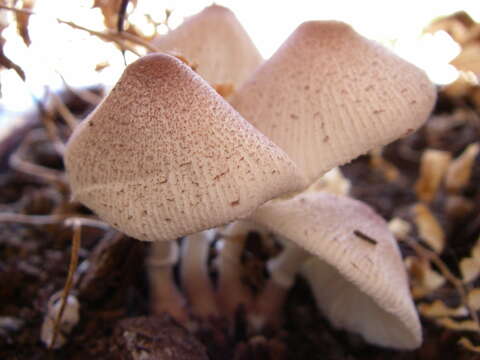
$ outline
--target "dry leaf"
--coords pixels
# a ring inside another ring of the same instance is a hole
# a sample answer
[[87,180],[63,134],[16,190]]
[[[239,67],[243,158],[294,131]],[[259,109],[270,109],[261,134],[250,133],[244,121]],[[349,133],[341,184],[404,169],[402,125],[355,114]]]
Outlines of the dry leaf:
[[466,71],[470,71],[476,74],[480,74],[480,43],[471,43],[463,49],[459,55],[449,63],[454,66],[459,70]]
[[[122,4],[124,0],[95,0],[93,6],[100,9],[104,17],[104,22],[107,28],[112,30],[116,30],[117,28],[119,16],[121,14]],[[130,0],[130,3],[136,6],[137,0]]]
[[427,203],[431,202],[434,198],[438,190],[440,184],[447,170],[451,160],[451,154],[446,151],[427,149],[422,153],[420,169],[420,176],[415,185],[415,190],[419,199]]
[[[32,43],[30,38],[28,29],[29,21],[31,15],[27,13],[21,12],[15,12],[15,15],[18,33],[28,47]],[[23,0],[20,9],[25,10],[32,10],[34,6],[35,0]]]
[[427,260],[412,256],[405,258],[405,264],[409,272],[412,286],[411,290],[413,298],[418,299],[426,296],[445,284],[446,280],[442,275],[432,269],[430,264]]
[[445,204],[445,212],[448,217],[455,220],[461,219],[465,217],[471,213],[475,207],[475,205],[473,201],[466,198],[462,196],[454,194],[450,194],[452,195],[448,195]]
[[404,239],[408,236],[411,231],[411,224],[406,221],[400,218],[396,217],[392,219],[391,219],[388,224],[389,230],[393,233],[396,238],[400,239]]
[[471,320],[456,321],[450,318],[446,317],[447,318],[443,318],[436,320],[437,324],[444,327],[448,329],[460,331],[471,331],[476,332],[480,330],[479,326],[475,321]]
[[447,317],[464,316],[468,315],[467,309],[463,306],[455,308],[451,308],[447,306],[440,300],[437,300],[430,304],[424,303],[419,304],[417,307],[420,313],[424,316],[433,318],[440,317]]
[[95,71],[99,72],[106,68],[106,67],[110,66],[109,62],[108,61],[104,61],[100,63],[98,63],[95,67]]
[[9,26],[7,16],[5,11],[0,11],[0,68],[2,67],[15,70],[20,77],[25,81],[25,74],[22,68],[9,59],[4,52],[4,46],[6,41],[1,35],[4,29]]
[[473,352],[480,353],[480,346],[473,345],[471,341],[467,338],[466,337],[462,337],[458,342],[458,344],[459,344],[468,350],[472,351]]
[[463,188],[468,185],[472,173],[472,169],[475,161],[475,159],[480,151],[480,143],[473,143],[468,146],[459,157],[454,160],[450,165],[447,171],[446,178],[445,182],[447,190],[451,192],[457,192]]
[[399,169],[394,165],[385,159],[382,155],[382,149],[371,150],[370,157],[370,166],[375,169],[380,171],[383,175],[388,181],[394,181],[398,179],[400,175]]
[[13,69],[20,77],[24,82],[25,80],[25,74],[23,70],[20,66],[16,64],[7,57],[4,52],[4,45],[6,41],[3,37],[0,37],[0,66],[2,66],[8,69]]
[[466,42],[469,36],[470,29],[474,26],[475,22],[465,11],[460,11],[451,15],[444,17],[438,19],[434,21],[427,27],[426,32],[434,33],[438,31],[442,30],[446,32],[457,42],[461,44]]
[[430,246],[436,253],[440,253],[443,251],[445,244],[445,235],[441,226],[436,218],[426,205],[419,203],[414,206],[415,222],[417,226],[419,234],[422,240]]
[[473,258],[467,257],[469,258],[464,258],[460,261],[459,265],[462,276],[462,280],[466,283],[473,281],[480,275],[480,261],[474,258]]
[[480,288],[475,288],[468,292],[467,299],[469,306],[473,309],[471,310],[476,311],[480,309]]

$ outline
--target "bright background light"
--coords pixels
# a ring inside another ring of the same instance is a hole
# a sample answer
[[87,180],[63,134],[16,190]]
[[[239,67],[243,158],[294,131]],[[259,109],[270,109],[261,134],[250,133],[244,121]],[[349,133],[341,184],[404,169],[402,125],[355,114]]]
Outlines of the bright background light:
[[[461,48],[445,33],[427,34],[422,35],[422,30],[436,17],[448,15],[456,11],[465,10],[478,22],[480,18],[480,5],[477,0],[418,0],[414,1],[356,0],[315,1],[309,0],[280,1],[220,0],[215,3],[231,8],[245,28],[264,57],[268,58],[299,24],[308,20],[340,20],[348,23],[364,36],[378,41],[425,70],[433,81],[439,84],[446,84],[456,79],[458,73],[448,62],[458,54]],[[63,86],[61,74],[67,83],[73,86],[83,86],[101,83],[110,86],[114,84],[124,69],[124,59],[116,47],[86,33],[57,23],[56,18],[72,21],[93,30],[103,30],[103,18],[99,9],[91,10],[93,1],[83,0],[37,0],[34,11],[41,16],[32,16],[30,22],[31,45],[28,49],[19,38],[13,25],[6,29],[3,34],[8,39],[5,49],[6,54],[26,71],[27,81],[25,85],[12,70],[1,72],[2,96],[0,107],[3,115],[0,119],[0,137],[9,114],[26,110],[33,105],[32,96],[42,98],[47,84],[50,89],[57,89]],[[179,25],[185,17],[196,13],[212,3],[211,1],[178,1],[138,0],[137,8],[130,19],[148,31],[148,25],[142,13],[150,13],[156,21],[163,20],[166,8],[173,10],[169,23],[173,28]],[[99,72],[95,71],[95,65],[107,61],[111,65]],[[136,56],[127,52],[127,62],[135,60]]]

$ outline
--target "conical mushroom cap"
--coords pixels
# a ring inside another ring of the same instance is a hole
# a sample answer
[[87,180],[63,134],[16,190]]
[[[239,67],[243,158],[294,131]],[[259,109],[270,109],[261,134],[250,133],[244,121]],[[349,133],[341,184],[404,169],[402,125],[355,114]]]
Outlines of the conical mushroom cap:
[[252,216],[252,220],[302,247],[314,255],[306,264],[303,273],[308,279],[320,308],[336,327],[359,333],[368,341],[378,345],[402,349],[411,349],[419,346],[422,338],[419,319],[410,295],[406,273],[397,244],[385,221],[368,206],[353,199],[320,192],[303,194],[286,201],[272,201],[260,207]]
[[211,5],[198,14],[186,19],[182,25],[165,35],[158,37],[152,43],[162,51],[176,53],[183,56],[192,64],[196,66],[196,70],[209,84],[231,84],[236,88],[247,79],[262,61],[262,57],[246,32],[233,13],[227,8],[216,5]]
[[386,144],[417,129],[427,118],[432,109],[436,97],[434,87],[422,71],[374,42],[365,39],[344,23],[315,21],[302,24],[269,60],[262,64],[231,99],[231,104],[250,122],[284,150],[299,166],[312,182],[329,169],[342,164],[378,146]]
[[100,217],[122,232],[142,240],[170,240],[190,233],[217,226],[247,215],[262,203],[281,194],[304,186],[304,182],[289,157],[246,121],[198,75],[180,61],[170,55],[154,54],[142,58],[128,66],[118,83],[96,110],[75,132],[68,144],[65,162],[74,197],[96,212]]

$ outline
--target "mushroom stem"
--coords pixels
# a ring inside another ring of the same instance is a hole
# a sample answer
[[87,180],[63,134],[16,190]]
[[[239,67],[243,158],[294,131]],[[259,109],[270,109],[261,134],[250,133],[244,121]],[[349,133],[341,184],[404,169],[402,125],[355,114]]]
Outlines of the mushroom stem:
[[224,238],[223,245],[220,251],[218,263],[218,271],[219,273],[217,295],[219,304],[223,312],[229,319],[233,319],[239,306],[244,305],[247,309],[251,305],[253,298],[251,291],[246,287],[241,278],[242,270],[241,256],[244,249],[246,239],[250,231],[258,231],[258,226],[248,221],[236,221],[226,227],[222,234]]
[[280,325],[281,319],[280,315],[287,293],[294,283],[296,275],[307,258],[310,256],[308,252],[286,240],[284,244],[288,244],[280,254],[266,263],[270,274],[270,278],[265,287],[255,300],[254,310],[248,320],[254,331],[258,331],[267,325],[276,327]]
[[156,315],[166,312],[182,324],[186,324],[188,320],[188,316],[185,309],[185,300],[175,284],[173,277],[173,266],[177,263],[179,256],[179,251],[177,241],[159,241],[153,243],[147,261],[148,270],[152,303],[151,304],[151,312]]
[[189,302],[192,314],[201,318],[206,318],[219,315],[214,292],[208,273],[208,266],[207,266],[209,247],[215,236],[215,230],[212,229],[187,236],[183,240],[181,249],[182,253],[182,257],[180,271],[182,286]]

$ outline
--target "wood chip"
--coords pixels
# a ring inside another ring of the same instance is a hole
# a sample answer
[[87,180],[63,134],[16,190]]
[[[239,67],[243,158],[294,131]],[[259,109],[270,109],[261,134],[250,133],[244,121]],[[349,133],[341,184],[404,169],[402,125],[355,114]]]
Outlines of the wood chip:
[[458,345],[459,344],[468,350],[469,350],[476,353],[480,353],[480,346],[476,345],[472,345],[474,344],[468,338],[464,337],[463,337],[458,341]]
[[445,244],[445,234],[440,224],[437,219],[427,206],[421,203],[419,203],[414,206],[414,217],[415,223],[418,229],[419,235],[423,241],[429,245],[435,252],[439,254],[443,251]]
[[390,162],[385,159],[382,155],[382,151],[380,148],[376,150],[372,150],[370,154],[370,166],[375,169],[381,172],[387,180],[392,182],[397,180],[400,176],[400,172],[398,168]]
[[449,317],[464,316],[468,315],[467,309],[463,306],[455,308],[451,308],[447,306],[441,300],[437,300],[430,304],[424,303],[420,303],[417,307],[420,313],[424,316],[432,318],[443,317]]
[[480,288],[475,288],[468,292],[467,299],[469,305],[472,309],[472,310],[476,311],[480,309]]
[[430,264],[427,260],[412,256],[405,258],[405,263],[410,275],[412,286],[411,290],[413,298],[417,299],[422,298],[428,295],[445,284],[446,280],[442,275],[432,269]]
[[451,159],[451,154],[446,151],[427,149],[422,153],[420,169],[420,176],[415,185],[415,190],[417,195],[420,200],[429,203],[433,200],[437,193],[442,180],[449,166]]
[[466,283],[472,282],[476,279],[477,279],[480,274],[480,261],[474,258],[467,257],[462,259],[459,264],[460,269],[462,277],[462,280]]
[[470,180],[474,163],[477,156],[480,150],[480,143],[473,143],[468,146],[461,155],[452,162],[448,168],[445,181],[446,187],[449,192],[455,193],[461,190],[468,185]]
[[464,331],[469,331],[476,332],[480,331],[480,327],[479,326],[476,322],[472,320],[456,321],[450,318],[446,317],[447,318],[443,318],[436,320],[437,324],[451,330]]

